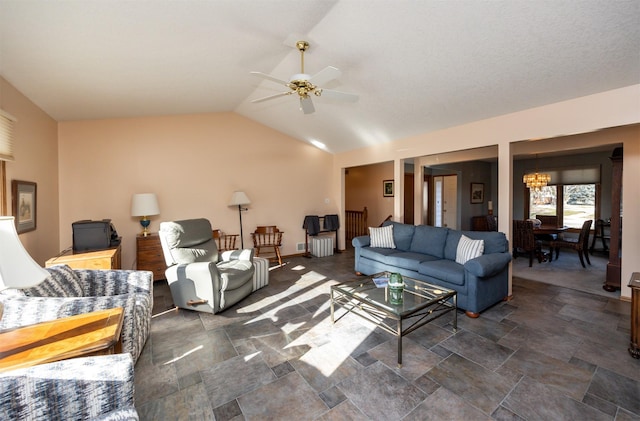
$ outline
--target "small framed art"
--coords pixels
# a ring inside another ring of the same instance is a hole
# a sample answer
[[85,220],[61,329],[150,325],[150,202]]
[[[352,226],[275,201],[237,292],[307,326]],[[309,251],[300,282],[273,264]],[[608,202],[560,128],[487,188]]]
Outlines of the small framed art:
[[384,180],[383,183],[383,197],[393,197],[394,195],[394,180]]
[[484,183],[471,183],[471,187],[470,198],[471,204],[479,204],[484,202]]
[[16,230],[19,234],[35,230],[37,226],[37,187],[36,183],[32,182],[17,180],[12,180],[12,208],[15,219]]

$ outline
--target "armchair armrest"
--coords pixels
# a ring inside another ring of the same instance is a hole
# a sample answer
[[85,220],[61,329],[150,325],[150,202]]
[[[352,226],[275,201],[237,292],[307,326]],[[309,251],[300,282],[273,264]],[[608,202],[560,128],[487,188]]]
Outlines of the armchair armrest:
[[243,249],[241,250],[230,250],[220,253],[220,261],[244,260],[253,261],[254,253],[254,249]]
[[29,325],[90,312],[118,307],[122,307],[126,309],[135,305],[134,297],[127,295],[119,295],[117,296],[93,297],[34,297],[0,296],[0,301],[4,308],[2,317],[0,321],[0,330]]
[[97,296],[116,295],[134,293],[141,293],[152,294],[153,284],[153,274],[149,271],[125,270],[103,270],[81,269],[74,270],[79,279],[86,296]]
[[132,359],[128,353],[102,356],[77,358],[0,373],[0,419],[40,419],[44,417],[48,419],[95,419],[115,411],[125,410],[137,417],[134,406],[134,367]]

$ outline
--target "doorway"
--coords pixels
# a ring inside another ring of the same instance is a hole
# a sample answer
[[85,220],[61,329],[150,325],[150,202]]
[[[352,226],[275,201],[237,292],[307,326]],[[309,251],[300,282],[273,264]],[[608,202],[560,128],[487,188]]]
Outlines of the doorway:
[[458,182],[457,175],[449,175],[445,176],[433,176],[434,190],[433,197],[433,225],[437,227],[447,227],[453,229],[457,229],[457,186]]

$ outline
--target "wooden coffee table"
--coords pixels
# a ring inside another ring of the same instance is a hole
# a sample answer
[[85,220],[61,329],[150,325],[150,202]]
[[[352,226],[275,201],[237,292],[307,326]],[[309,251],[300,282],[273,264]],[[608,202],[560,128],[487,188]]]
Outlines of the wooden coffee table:
[[92,312],[21,327],[0,331],[0,372],[81,356],[109,354],[121,352],[120,336],[123,320],[123,308],[119,307],[111,309]]

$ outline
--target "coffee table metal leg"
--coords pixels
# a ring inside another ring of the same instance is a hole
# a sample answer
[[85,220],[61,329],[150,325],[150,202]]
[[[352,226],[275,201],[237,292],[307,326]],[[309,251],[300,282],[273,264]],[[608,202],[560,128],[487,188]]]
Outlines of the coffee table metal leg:
[[457,294],[454,294],[453,297],[453,307],[454,305],[453,311],[454,315],[453,322],[453,328],[454,332],[457,332]]
[[397,322],[397,326],[398,346],[398,368],[402,368],[402,321],[400,318]]

